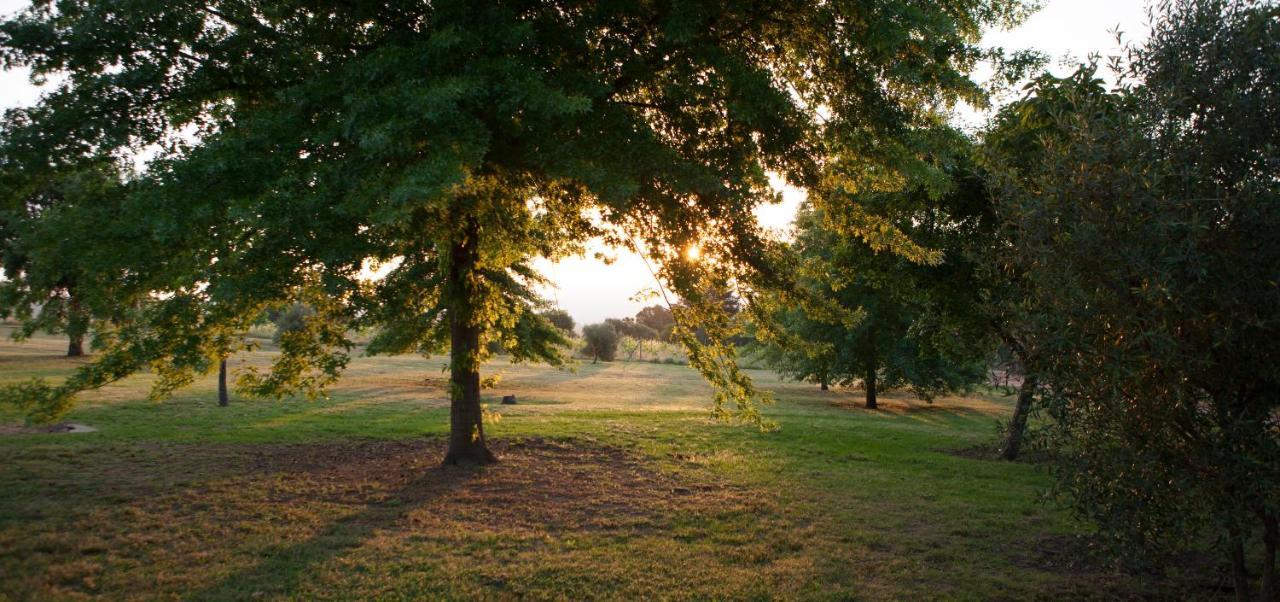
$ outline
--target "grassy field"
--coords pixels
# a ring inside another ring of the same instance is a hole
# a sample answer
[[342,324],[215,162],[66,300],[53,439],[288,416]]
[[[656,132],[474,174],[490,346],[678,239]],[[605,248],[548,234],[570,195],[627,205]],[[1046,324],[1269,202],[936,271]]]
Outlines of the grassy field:
[[[229,409],[215,406],[212,377],[160,404],[145,400],[149,378],[143,375],[88,395],[67,420],[99,429],[87,434],[34,433],[10,426],[0,433],[0,599],[599,599],[967,599],[1211,597],[1204,577],[1122,575],[1087,553],[1084,528],[1056,506],[1039,502],[1050,477],[1034,464],[1000,462],[961,452],[992,442],[1012,400],[994,395],[943,399],[929,405],[889,393],[876,413],[860,409],[858,391],[823,392],[758,372],[780,400],[766,412],[782,426],[774,434],[707,420],[708,387],[686,366],[642,363],[582,364],[572,371],[494,363],[485,372],[503,377],[489,396],[518,395],[518,406],[492,406],[502,417],[487,431],[503,462],[483,469],[439,468],[447,419],[442,360],[408,357],[358,358],[328,401],[234,401]],[[24,343],[0,342],[0,382],[66,373],[76,361],[60,357],[61,339],[41,338]],[[266,351],[232,361],[263,362]],[[0,424],[17,425],[20,417],[7,412]]]

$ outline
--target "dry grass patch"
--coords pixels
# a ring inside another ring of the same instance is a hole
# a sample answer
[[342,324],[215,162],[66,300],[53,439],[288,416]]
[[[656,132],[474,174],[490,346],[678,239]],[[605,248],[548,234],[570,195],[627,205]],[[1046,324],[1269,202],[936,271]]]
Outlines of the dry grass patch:
[[812,565],[799,554],[803,542],[759,538],[752,524],[778,514],[770,495],[715,480],[660,472],[648,462],[620,449],[581,441],[532,438],[494,443],[504,461],[486,468],[444,468],[436,465],[444,450],[439,440],[391,441],[297,445],[201,445],[131,444],[55,452],[38,448],[21,451],[0,477],[25,491],[0,509],[0,598],[223,599],[295,597],[367,598],[392,595],[558,597],[572,592],[641,595],[675,591],[698,592],[708,596],[744,596],[765,587],[784,592],[811,577]]

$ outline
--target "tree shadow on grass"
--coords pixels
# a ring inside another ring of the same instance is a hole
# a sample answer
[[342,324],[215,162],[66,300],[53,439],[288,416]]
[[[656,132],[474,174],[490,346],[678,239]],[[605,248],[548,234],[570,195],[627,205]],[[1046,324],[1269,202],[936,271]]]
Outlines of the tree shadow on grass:
[[[689,482],[654,470],[645,459],[620,449],[579,440],[524,439],[489,441],[502,462],[491,467],[411,467],[411,460],[441,458],[444,441],[380,442],[335,446],[297,446],[289,453],[275,453],[242,467],[258,486],[257,504],[322,514],[336,503],[350,510],[335,521],[321,518],[314,534],[296,537],[293,543],[258,551],[259,562],[185,598],[200,600],[244,599],[293,595],[307,587],[311,576],[336,559],[365,554],[367,546],[393,545],[411,534],[426,534],[486,545],[482,540],[493,533],[467,537],[467,530],[479,523],[494,525],[513,541],[553,533],[604,533],[623,538],[668,529],[673,516],[707,507],[740,507],[747,500],[741,492],[718,483]],[[230,509],[235,520],[266,525],[293,520],[287,511],[264,517],[261,505],[250,505]],[[288,482],[279,482],[280,474],[291,475]],[[236,496],[234,487],[221,490]]]
[[333,523],[314,536],[304,541],[265,552],[266,558],[254,566],[229,576],[211,587],[190,596],[191,600],[239,600],[284,594],[296,591],[311,568],[320,566],[360,546],[380,530],[389,529],[403,522],[410,512],[462,488],[486,469],[477,467],[452,467],[434,466],[388,497],[368,504],[362,509]]
[[921,422],[932,425],[942,425],[959,421],[968,421],[978,419],[999,419],[1007,416],[1008,410],[995,404],[979,403],[969,400],[960,400],[943,399],[931,403],[920,401],[887,398],[882,398],[875,410],[866,409],[862,400],[839,399],[827,400],[828,405],[845,410],[881,416],[886,418],[899,419]]

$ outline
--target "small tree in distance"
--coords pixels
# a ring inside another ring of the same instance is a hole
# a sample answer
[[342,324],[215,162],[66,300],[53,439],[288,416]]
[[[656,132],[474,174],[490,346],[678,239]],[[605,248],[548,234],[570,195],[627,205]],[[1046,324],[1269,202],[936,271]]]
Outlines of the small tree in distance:
[[567,333],[574,333],[576,326],[575,321],[567,311],[558,308],[541,311],[541,315],[557,328]]
[[286,334],[303,331],[305,327],[305,320],[315,312],[303,303],[293,303],[289,307],[275,315],[272,320],[276,327],[276,331],[273,336],[273,341],[278,344]]
[[653,305],[641,309],[635,316],[635,321],[651,330],[656,340],[669,340],[675,324],[674,318],[670,309],[662,305]]
[[820,384],[863,384],[866,409],[878,408],[878,390],[904,386],[923,399],[965,389],[982,380],[989,346],[988,326],[974,286],[974,266],[958,251],[963,240],[975,234],[983,217],[983,190],[957,174],[948,191],[939,193],[912,186],[899,191],[849,194],[844,201],[861,208],[866,219],[882,222],[884,235],[892,238],[892,246],[872,237],[852,237],[842,234],[833,215],[811,206],[803,206],[796,220],[796,249],[803,262],[801,282],[808,288],[861,317],[855,320],[816,315],[791,307],[781,307],[775,320],[785,333],[782,339],[764,342],[761,358],[788,377]]
[[615,361],[619,338],[617,332],[612,325],[605,323],[598,323],[585,326],[583,332],[586,345],[584,352],[593,357],[593,363],[602,360],[608,362]]

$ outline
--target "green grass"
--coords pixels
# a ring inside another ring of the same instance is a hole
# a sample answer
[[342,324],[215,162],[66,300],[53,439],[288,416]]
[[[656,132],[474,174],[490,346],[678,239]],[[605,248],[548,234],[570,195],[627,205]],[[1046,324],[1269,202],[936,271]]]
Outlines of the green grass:
[[[930,405],[890,393],[879,412],[862,411],[857,391],[823,392],[758,371],[754,377],[776,390],[779,402],[765,411],[782,429],[772,433],[707,420],[708,387],[686,366],[642,363],[582,364],[574,371],[495,363],[485,369],[503,378],[487,395],[501,417],[487,432],[504,461],[484,469],[438,468],[447,421],[441,360],[408,357],[358,358],[329,400],[271,402],[234,399],[231,408],[215,407],[211,377],[161,404],[145,400],[149,377],[139,376],[88,395],[66,420],[96,427],[94,434],[0,434],[0,599],[595,599],[856,599],[1198,596],[1177,574],[1158,579],[1122,575],[1080,553],[1083,527],[1058,508],[1037,502],[1050,481],[1034,464],[993,462],[947,452],[990,443],[1012,400],[992,395],[942,399]],[[0,382],[65,374],[76,362],[59,357],[60,339],[39,338],[25,343],[0,342]],[[498,406],[502,394],[518,395],[518,406]],[[231,362],[264,362],[265,350]],[[0,425],[20,419],[0,413]]]

